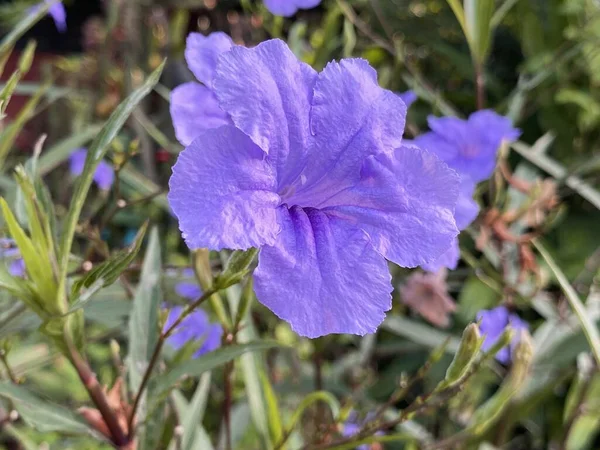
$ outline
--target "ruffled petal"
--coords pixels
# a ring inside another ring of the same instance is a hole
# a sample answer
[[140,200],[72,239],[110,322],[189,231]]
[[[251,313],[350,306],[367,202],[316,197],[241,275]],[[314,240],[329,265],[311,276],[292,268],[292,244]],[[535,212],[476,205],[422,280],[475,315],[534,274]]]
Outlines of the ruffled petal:
[[440,270],[444,268],[452,270],[456,269],[457,266],[460,259],[460,252],[458,238],[454,238],[452,242],[450,248],[444,252],[441,256],[434,260],[420,266],[425,270],[432,273],[436,273]]
[[333,333],[346,333],[362,335],[374,332],[385,317],[385,312],[391,308],[391,280],[386,262],[372,247],[365,233],[316,209],[288,208],[282,207],[280,211],[281,215],[282,230],[274,246],[265,247],[261,250],[258,267],[255,272],[255,289],[258,299],[282,319],[288,321],[298,334],[312,338]]
[[222,32],[214,32],[206,36],[195,32],[189,34],[186,41],[185,58],[189,68],[198,80],[210,88],[212,88],[218,59],[224,53],[230,50],[234,45],[232,39],[226,34]]
[[294,177],[304,158],[310,137],[309,117],[313,86],[317,76],[316,72],[308,65],[299,61],[282,40],[269,40],[253,48],[235,47],[220,58],[214,83],[215,92],[221,106],[231,117],[236,127],[243,131],[261,148],[269,155],[269,159],[277,170],[279,185],[285,184],[287,180]]
[[403,267],[414,267],[425,264],[438,258],[447,250],[458,233],[453,215],[459,188],[459,177],[434,155],[414,147],[403,146],[395,150],[392,155],[382,154],[370,157],[366,160],[361,173],[362,178],[358,184],[332,197],[319,207],[360,227],[370,236],[375,249],[388,259]]
[[172,91],[171,96],[170,110],[175,131],[176,136],[181,144],[187,146],[200,134],[207,129],[217,128],[231,123],[229,117],[220,107],[216,98],[210,89],[195,82],[190,82],[179,86]]
[[479,205],[474,201],[473,196],[475,188],[475,184],[467,177],[461,177],[461,181],[459,194],[455,210],[455,218],[458,229],[463,230],[473,222],[479,213]]
[[259,148],[242,132],[231,126],[224,126],[204,133],[180,154],[169,183],[170,190],[168,197],[171,208],[178,218],[183,237],[190,248],[209,248],[215,250],[226,248],[245,249],[273,243],[279,231],[276,208],[281,200],[275,192],[275,176],[273,170],[264,160],[264,152]]
[[331,63],[321,72],[315,85],[311,114],[311,129],[314,137],[299,184],[294,185],[294,194],[288,203],[303,206],[316,206],[332,195],[356,183],[360,178],[360,173],[363,162],[368,156],[383,152],[390,152],[401,144],[405,124],[406,106],[399,96],[378,86],[376,71],[364,60],[356,59],[347,59],[337,63]]

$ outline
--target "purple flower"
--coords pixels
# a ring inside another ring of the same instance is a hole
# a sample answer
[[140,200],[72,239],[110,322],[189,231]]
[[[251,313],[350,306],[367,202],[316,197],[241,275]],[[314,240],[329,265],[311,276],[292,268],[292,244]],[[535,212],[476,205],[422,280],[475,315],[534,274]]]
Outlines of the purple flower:
[[407,91],[402,93],[397,94],[402,99],[408,109],[418,98],[414,91],[410,90]]
[[[462,177],[459,194],[454,214],[456,224],[459,230],[463,230],[476,218],[479,211],[479,206],[472,198],[474,193],[475,185],[468,177]],[[454,270],[457,266],[460,259],[460,254],[458,238],[455,238],[452,243],[449,249],[437,259],[421,266],[425,270],[432,272],[436,272],[443,268]]]
[[0,238],[0,259],[7,260],[8,262],[8,271],[12,276],[19,277],[25,277],[26,271],[24,260],[21,258],[20,253],[18,248],[16,248],[14,240],[6,238]]
[[489,178],[494,169],[496,161],[496,154],[503,140],[511,142],[517,139],[520,134],[520,130],[514,128],[509,119],[490,110],[484,110],[473,113],[467,120],[450,117],[437,118],[431,117],[427,120],[432,131],[415,138],[415,144],[422,148],[432,151],[462,176],[469,176],[475,183]]
[[[114,170],[112,166],[105,161],[101,161],[98,165],[93,177],[94,180],[98,187],[103,190],[109,190],[114,181]],[[87,150],[83,148],[76,150],[70,155],[69,162],[70,173],[74,176],[79,176],[83,171],[87,154]]]
[[319,5],[322,0],[263,0],[266,7],[272,14],[280,16],[288,17],[292,16],[300,9],[310,9],[315,7]]
[[[204,354],[212,351],[220,346],[221,338],[223,331],[221,325],[211,323],[205,311],[201,309],[197,309],[186,317],[171,336],[167,338],[168,344],[177,350],[189,343],[198,341],[202,343],[200,347],[192,357],[196,358]],[[164,328],[164,330],[168,329],[177,319],[183,310],[182,306],[175,306],[170,309]]]
[[[361,430],[364,425],[374,418],[374,413],[369,413],[363,421],[359,420],[358,415],[355,411],[352,411],[346,421],[342,426],[341,433],[343,437],[351,437],[357,434]],[[367,444],[356,447],[356,450],[369,450],[370,446]],[[379,431],[374,434],[378,436],[384,435],[383,431]]]
[[506,364],[510,361],[512,353],[516,345],[520,339],[521,330],[528,330],[528,324],[517,316],[515,313],[510,313],[505,306],[500,306],[490,310],[482,310],[477,314],[477,318],[480,322],[480,330],[486,336],[481,350],[487,351],[500,337],[507,326],[510,325],[516,332],[509,346],[502,349],[497,353],[496,358],[499,362]]
[[232,249],[261,248],[254,281],[257,298],[301,335],[315,337],[332,333],[364,334],[374,332],[391,306],[391,283],[386,258],[404,267],[415,267],[435,259],[448,249],[457,232],[453,214],[459,187],[459,176],[431,153],[402,145],[406,108],[400,97],[378,86],[376,73],[365,60],[351,59],[329,64],[320,74],[298,60],[281,40],[269,40],[251,49],[237,46],[220,57],[212,86],[222,109],[230,115],[233,124],[206,131],[181,153],[173,169],[168,198],[189,248]]
[[180,296],[189,300],[195,300],[199,298],[202,294],[202,290],[196,283],[190,282],[181,282],[176,284],[175,289],[176,293]]
[[51,5],[48,10],[48,12],[54,21],[57,28],[59,32],[63,33],[67,31],[66,15],[66,11],[64,6],[61,1],[51,0],[43,0],[45,1],[28,9],[30,14],[36,14],[46,3]]
[[231,123],[227,113],[221,109],[217,100],[212,91],[216,67],[219,56],[232,48],[233,42],[229,36],[221,32],[215,32],[207,36],[197,33],[191,33],[188,37],[186,43],[185,57],[189,68],[195,76],[203,85],[196,82],[190,82],[179,86],[172,91],[170,110],[177,138],[183,145],[188,145],[200,134],[206,129],[217,128],[223,125]]

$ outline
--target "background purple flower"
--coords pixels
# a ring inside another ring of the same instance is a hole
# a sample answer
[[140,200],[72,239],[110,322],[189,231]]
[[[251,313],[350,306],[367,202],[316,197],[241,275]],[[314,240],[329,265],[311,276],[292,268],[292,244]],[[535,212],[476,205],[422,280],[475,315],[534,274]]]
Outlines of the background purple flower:
[[213,82],[214,92],[221,108],[229,114],[234,124],[206,131],[181,153],[173,170],[168,198],[189,248],[232,249],[261,248],[258,267],[255,272],[255,289],[259,300],[300,334],[311,337],[334,333],[364,334],[374,332],[390,308],[392,287],[385,258],[407,268],[427,263],[445,252],[458,232],[453,216],[460,178],[432,154],[413,147],[402,146],[406,107],[398,96],[379,87],[376,73],[365,60],[352,59],[330,64],[320,73],[298,60],[281,40],[270,40],[250,49],[238,46],[221,55]]
[[[114,170],[112,166],[105,161],[100,161],[94,174],[93,178],[98,187],[103,190],[107,190],[110,189],[114,181]],[[70,171],[73,176],[79,176],[83,171],[87,154],[87,149],[82,148],[74,151],[69,158],[69,167]]]
[[[363,421],[359,420],[358,415],[355,411],[352,411],[346,421],[342,426],[341,433],[343,437],[350,437],[356,435],[362,428],[365,424],[374,418],[374,413],[369,413]],[[369,450],[370,446],[369,444],[365,444],[357,447],[356,446],[356,450]],[[384,435],[383,431],[379,431],[374,434],[378,436]]]
[[67,31],[66,15],[66,11],[64,6],[61,1],[57,2],[54,0],[45,0],[40,4],[36,5],[29,9],[29,14],[35,14],[41,8],[46,4],[51,4],[48,10],[48,14],[52,17],[59,32],[63,33]]
[[191,33],[186,40],[185,58],[189,68],[195,76],[202,84],[195,82],[190,82],[179,86],[172,91],[170,110],[177,139],[184,145],[189,145],[202,131],[230,123],[229,117],[220,107],[217,100],[212,91],[215,72],[218,59],[221,54],[231,49],[233,42],[229,36],[221,32],[214,32],[207,36],[197,33]]
[[272,14],[287,17],[293,16],[299,9],[310,9],[315,7],[319,5],[322,0],[264,0],[264,3],[267,8]]
[[510,361],[513,350],[520,339],[520,331],[529,329],[528,324],[513,313],[510,313],[505,306],[500,306],[490,310],[482,310],[477,314],[477,318],[480,322],[480,327],[481,333],[486,335],[482,346],[482,350],[487,351],[499,338],[508,325],[516,331],[510,345],[500,350],[496,355],[496,359],[502,363],[506,364]]
[[20,256],[19,250],[16,246],[14,240],[6,238],[0,238],[0,259],[5,260],[8,264],[8,270],[11,275],[17,277],[24,277],[26,273],[26,269],[24,261]]
[[414,142],[417,146],[433,152],[454,169],[462,176],[467,176],[476,183],[490,177],[495,167],[497,152],[503,140],[511,142],[519,137],[520,131],[513,127],[509,119],[490,110],[484,110],[473,113],[467,121],[453,117],[447,117],[439,118],[431,117],[427,120],[432,131],[416,137]]
[[[202,342],[199,348],[192,357],[196,358],[214,350],[220,346],[221,338],[223,331],[221,325],[211,323],[205,311],[201,309],[197,309],[185,318],[171,336],[167,340],[170,346],[177,350],[191,342]],[[165,330],[169,328],[181,314],[183,307],[179,306],[175,306],[170,309],[164,328]]]

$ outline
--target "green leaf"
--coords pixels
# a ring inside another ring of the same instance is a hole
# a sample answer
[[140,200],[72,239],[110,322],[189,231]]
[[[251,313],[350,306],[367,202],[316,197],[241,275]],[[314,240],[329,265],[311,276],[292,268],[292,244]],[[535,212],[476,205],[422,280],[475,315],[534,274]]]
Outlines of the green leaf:
[[554,275],[565,295],[572,309],[579,320],[584,333],[587,339],[597,364],[600,366],[600,335],[596,326],[589,317],[586,308],[562,271],[542,244],[537,240],[533,240],[534,245]]
[[211,374],[209,372],[202,374],[199,384],[188,406],[181,401],[183,397],[179,391],[173,391],[174,400],[180,421],[184,431],[181,440],[181,450],[205,449],[209,450],[213,448],[209,437],[201,424],[205,411],[209,395]]
[[264,370],[260,370],[259,375],[265,398],[267,409],[268,420],[271,439],[273,443],[279,442],[283,436],[283,428],[281,420],[281,414],[276,396],[271,384]]
[[68,214],[63,227],[60,249],[61,253],[60,266],[60,281],[64,289],[72,244],[78,220],[92,182],[96,168],[105,155],[111,143],[125,123],[130,115],[140,102],[153,88],[160,78],[165,62],[164,62],[149,76],[142,86],[127,97],[112,114],[89,148],[83,172],[79,178],[72,198]]
[[[97,280],[102,279],[103,283],[102,287],[106,287],[113,284],[136,257],[140,250],[148,225],[147,221],[139,230],[132,245],[128,248],[118,253],[111,259],[95,267],[82,278],[76,281],[73,285],[71,295],[73,299],[78,295],[81,289],[87,289],[98,281]],[[69,309],[73,310],[73,306]]]
[[197,377],[226,363],[248,352],[261,351],[280,346],[280,344],[274,341],[257,341],[243,344],[224,347],[204,355],[199,358],[185,362],[173,368],[168,372],[155,378],[156,392],[165,392],[171,389],[182,377],[186,376]]
[[[129,323],[129,338],[130,342],[128,360],[130,390],[137,393],[140,387],[142,379],[159,338],[158,310],[162,301],[161,280],[162,269],[160,243],[157,229],[153,227],[151,231],[139,283],[134,298]],[[143,423],[145,416],[144,398],[138,412],[138,421]]]
[[91,124],[79,132],[71,135],[43,151],[38,163],[39,176],[43,176],[50,172],[62,163],[67,160],[71,153],[76,149],[83,146],[93,139],[99,132],[103,126],[96,124]]
[[44,312],[37,294],[32,286],[27,280],[17,277],[12,276],[4,267],[0,265],[0,289],[8,291],[12,295],[20,299],[31,309],[39,315],[44,316]]
[[0,57],[2,57],[13,48],[17,41],[43,17],[45,17],[51,5],[46,3],[42,3],[39,8],[32,14],[26,14],[21,21],[18,22],[4,38],[0,44]]
[[57,301],[56,295],[57,289],[56,281],[54,278],[52,266],[47,258],[40,254],[39,250],[25,233],[21,227],[4,199],[0,197],[0,206],[11,236],[15,240],[25,264],[27,272],[41,301],[40,306],[46,315],[61,315],[66,311],[66,307]]
[[80,289],[76,290],[79,294],[77,296],[73,296],[74,300],[70,306],[69,309],[65,315],[67,315],[84,308],[93,297],[97,293],[104,287],[106,286],[106,281],[102,278],[98,278],[90,285],[84,287],[84,291],[80,293]]
[[32,117],[36,107],[51,85],[47,83],[40,87],[36,93],[31,97],[20,111],[12,123],[1,132],[0,137],[0,167],[4,167],[4,164],[6,157],[13,146],[17,137],[28,120]]
[[465,12],[461,3],[460,0],[447,0],[447,2],[451,8],[465,35],[468,42],[469,40],[469,34],[465,18]]
[[489,53],[492,37],[492,28],[491,23],[495,8],[495,0],[464,0],[464,6],[465,22],[468,32],[468,39],[473,57],[477,64],[483,65]]
[[5,382],[0,382],[0,396],[13,402],[17,410],[26,422],[32,427],[41,432],[60,432],[74,434],[90,434],[100,439],[98,434],[91,429],[83,420],[76,416],[69,410],[60,406],[44,401],[26,389],[20,386]]

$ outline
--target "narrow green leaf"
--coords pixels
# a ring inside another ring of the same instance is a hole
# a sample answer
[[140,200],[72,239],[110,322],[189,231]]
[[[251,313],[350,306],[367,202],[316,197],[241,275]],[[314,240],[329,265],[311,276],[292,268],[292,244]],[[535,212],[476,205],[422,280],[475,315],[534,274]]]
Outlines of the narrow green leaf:
[[[76,281],[73,285],[71,295],[74,299],[78,294],[82,288],[87,288],[96,283],[98,279],[103,279],[103,287],[109,286],[115,282],[123,272],[131,263],[136,257],[140,250],[148,225],[147,221],[140,229],[137,234],[132,245],[128,248],[118,253],[109,260],[95,267],[82,278]],[[70,309],[73,309],[74,304]]]
[[283,437],[283,428],[281,420],[281,415],[277,399],[275,393],[267,376],[264,370],[260,370],[259,375],[265,398],[267,409],[269,428],[272,443],[278,443]]
[[17,277],[12,276],[5,268],[0,266],[0,289],[8,291],[12,295],[20,299],[31,309],[39,315],[43,316],[45,315],[36,292],[27,280]]
[[44,401],[26,389],[20,386],[5,382],[0,382],[0,396],[13,402],[17,410],[26,422],[32,427],[41,432],[60,432],[74,434],[88,434],[99,437],[83,420],[76,416],[69,410],[60,406]]
[[196,359],[185,362],[175,367],[165,374],[156,377],[155,384],[157,392],[165,392],[171,389],[182,377],[187,376],[195,377],[222,365],[248,352],[261,351],[280,346],[280,344],[274,341],[257,341],[243,344],[224,347],[204,355]]
[[6,157],[13,146],[17,137],[28,120],[32,117],[36,107],[48,90],[51,84],[46,83],[33,95],[19,112],[15,119],[0,135],[0,167],[3,167]]
[[[159,335],[158,311],[162,301],[161,280],[162,268],[160,242],[157,228],[151,230],[141,274],[140,281],[136,290],[129,322],[129,354],[127,359],[130,390],[135,393],[139,390],[143,376],[147,368],[152,354],[158,342]],[[139,423],[144,423],[147,414],[146,403],[146,391],[141,400],[137,415]]]
[[[67,315],[79,310],[85,307],[93,297],[97,293],[104,287],[107,285],[105,279],[101,278],[97,278],[94,282],[84,287],[84,291],[79,293],[74,299],[67,312],[65,315]],[[77,292],[81,291],[78,288]]]
[[460,0],[447,0],[447,2],[451,8],[465,35],[468,42],[470,38],[468,31],[465,18],[465,12],[462,5]]
[[39,296],[43,303],[40,305],[47,314],[54,315],[62,315],[66,310],[65,306],[56,301],[57,285],[53,275],[53,268],[46,256],[40,254],[39,250],[25,233],[21,227],[4,199],[0,197],[0,206],[11,236],[15,240],[25,264],[27,272],[34,285]]
[[565,275],[546,249],[537,239],[532,242],[554,275],[565,295],[570,305],[580,322],[584,333],[587,339],[597,364],[600,366],[600,335],[596,326],[589,317],[585,307],[574,289],[569,282]]
[[39,159],[38,168],[40,176],[43,176],[50,172],[68,159],[69,155],[76,149],[83,146],[93,139],[98,134],[102,127],[97,124],[91,124],[81,131],[71,135],[63,140],[57,142],[55,145],[44,150]]
[[[180,414],[180,420],[184,431],[181,440],[181,450],[208,449],[213,448],[207,434],[201,424],[207,404],[210,387],[211,372],[207,372],[202,375],[191,401],[183,415]],[[174,394],[179,393],[176,390]]]
[[495,0],[464,0],[464,7],[465,23],[468,31],[469,45],[474,58],[477,64],[483,65],[488,55],[492,38],[492,31],[491,22],[495,7]]
[[43,3],[31,14],[26,14],[21,21],[16,24],[0,43],[0,57],[1,57],[11,50],[19,39],[42,18],[45,17],[51,5],[47,3]]
[[[170,448],[175,448],[183,450],[188,449],[200,449],[213,450],[214,448],[208,434],[202,425],[198,422],[187,424],[189,415],[193,414],[192,405],[188,403],[184,395],[176,389],[171,395],[172,402],[181,425],[182,425],[184,434],[181,438],[181,443],[177,443],[176,447],[172,444]],[[191,438],[191,448],[186,440]],[[186,435],[191,435],[187,439]]]
[[111,143],[123,126],[130,115],[140,102],[153,88],[160,78],[165,62],[163,62],[147,79],[142,86],[127,97],[112,114],[109,119],[91,145],[88,152],[83,172],[79,178],[70,205],[69,212],[64,224],[60,249],[61,253],[60,266],[60,283],[65,283],[71,248],[78,220],[92,182],[96,167],[105,155]]

